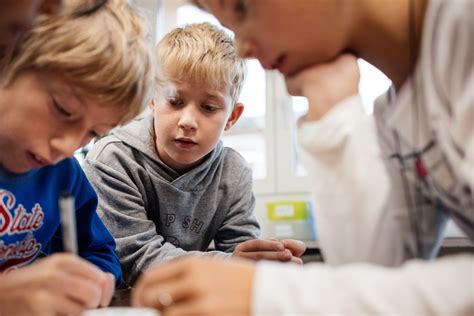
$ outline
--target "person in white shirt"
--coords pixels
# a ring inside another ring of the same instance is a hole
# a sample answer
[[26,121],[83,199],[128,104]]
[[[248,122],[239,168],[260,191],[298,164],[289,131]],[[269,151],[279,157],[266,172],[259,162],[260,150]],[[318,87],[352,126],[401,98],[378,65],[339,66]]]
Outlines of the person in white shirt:
[[[154,307],[170,315],[292,315],[337,314],[406,314],[415,315],[438,314],[474,314],[474,257],[470,253],[433,260],[440,247],[446,223],[451,218],[472,241],[474,237],[474,88],[474,41],[473,2],[469,0],[404,0],[396,1],[354,0],[242,0],[228,1],[198,0],[198,4],[214,14],[222,23],[234,31],[241,56],[258,58],[264,68],[279,70],[285,77],[289,94],[308,97],[309,111],[299,122],[298,142],[308,171],[315,181],[312,186],[322,252],[328,264],[309,264],[299,267],[271,263],[225,262],[196,259],[183,260],[147,272],[138,283],[132,299],[134,304]],[[363,113],[357,90],[359,75],[355,57],[363,58],[383,71],[393,81],[393,87],[377,100],[374,117]],[[173,298],[164,302],[160,297]]]

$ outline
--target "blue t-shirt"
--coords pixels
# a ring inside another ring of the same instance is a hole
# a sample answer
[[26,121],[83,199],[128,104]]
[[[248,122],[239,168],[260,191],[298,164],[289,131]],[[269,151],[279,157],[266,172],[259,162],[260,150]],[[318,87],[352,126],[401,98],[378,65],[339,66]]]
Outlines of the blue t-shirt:
[[0,167],[0,271],[22,266],[32,262],[40,255],[46,255],[56,252],[62,251],[62,241],[58,200],[61,192],[68,191],[74,196],[75,200],[77,227],[78,251],[80,256],[94,264],[102,270],[113,274],[118,283],[121,277],[121,270],[119,261],[115,253],[115,241],[96,213],[97,201],[97,196],[87,179],[82,169],[74,158],[68,158],[57,164],[33,170],[24,174],[13,174]]

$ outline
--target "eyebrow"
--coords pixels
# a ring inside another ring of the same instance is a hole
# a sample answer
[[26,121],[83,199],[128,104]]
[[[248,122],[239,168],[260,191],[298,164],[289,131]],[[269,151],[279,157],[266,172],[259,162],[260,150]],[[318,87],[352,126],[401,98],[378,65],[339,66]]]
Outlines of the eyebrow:
[[81,95],[78,91],[73,89],[73,90],[70,91],[69,94],[71,96],[77,101],[78,101],[80,105],[86,104],[84,96]]
[[[223,93],[216,91],[217,92],[210,91],[212,92],[206,91],[204,91],[206,98],[210,98],[214,99],[225,100],[225,96]],[[173,89],[173,95],[171,96],[180,96],[186,93],[179,89],[175,89],[174,91]]]
[[206,92],[206,97],[213,99],[219,100],[220,101],[224,101],[225,103],[225,95],[219,92],[213,93]]
[[77,101],[82,106],[85,102],[86,97],[83,94],[83,90],[71,84],[67,83],[66,82],[66,86],[61,86],[61,92],[62,92],[68,95]]

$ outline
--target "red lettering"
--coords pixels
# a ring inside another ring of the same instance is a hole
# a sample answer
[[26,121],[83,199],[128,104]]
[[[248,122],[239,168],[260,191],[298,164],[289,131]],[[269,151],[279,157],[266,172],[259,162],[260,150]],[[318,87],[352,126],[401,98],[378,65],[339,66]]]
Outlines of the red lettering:
[[15,211],[15,216],[10,230],[10,234],[20,233],[29,231],[36,230],[42,225],[42,221],[44,217],[44,213],[38,203],[33,209],[33,213],[27,213],[22,204],[20,204]]
[[10,229],[10,234],[14,234],[16,232],[20,233],[21,232],[25,230],[20,227],[25,226],[26,226],[29,216],[30,215],[25,212],[24,206],[20,204],[14,211],[15,215],[13,219],[13,222]]
[[[10,209],[12,209],[15,203],[15,197],[9,192],[4,190],[0,190],[0,236],[4,234],[8,229],[10,227],[11,219]],[[5,200],[6,197],[6,202]]]
[[44,217],[44,212],[43,212],[41,207],[39,204],[35,204],[33,211],[33,217],[31,229],[33,230],[37,230],[38,229],[42,226]]
[[15,198],[13,194],[4,190],[0,190],[0,236],[6,233],[11,235],[30,231],[34,231],[38,229],[43,225],[44,213],[41,207],[37,202],[33,208],[32,213],[28,213],[22,204],[19,204],[13,213],[16,215],[12,218],[11,210],[15,204]]

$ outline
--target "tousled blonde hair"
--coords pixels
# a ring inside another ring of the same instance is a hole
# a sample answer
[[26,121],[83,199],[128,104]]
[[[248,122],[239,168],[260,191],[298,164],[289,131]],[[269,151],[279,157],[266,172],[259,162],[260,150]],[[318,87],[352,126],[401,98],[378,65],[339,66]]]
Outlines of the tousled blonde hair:
[[219,89],[229,87],[233,103],[235,104],[239,97],[246,74],[246,62],[238,56],[233,39],[221,29],[209,23],[196,23],[176,28],[165,35],[155,48],[155,56],[157,60],[157,69],[155,82],[159,89],[164,87],[169,80],[174,79],[190,82],[196,84],[206,84]]
[[67,0],[68,10],[63,14],[52,16],[41,16],[37,24],[26,37],[6,67],[2,81],[3,86],[9,85],[20,72],[33,69],[51,71],[63,77],[73,88],[77,88],[100,103],[116,106],[121,115],[121,123],[127,122],[142,111],[151,98],[154,78],[154,65],[152,49],[147,37],[148,33],[143,18],[139,12],[124,0],[109,0],[101,8],[89,15],[79,16],[75,14],[74,6],[80,7],[85,4],[79,0]]

